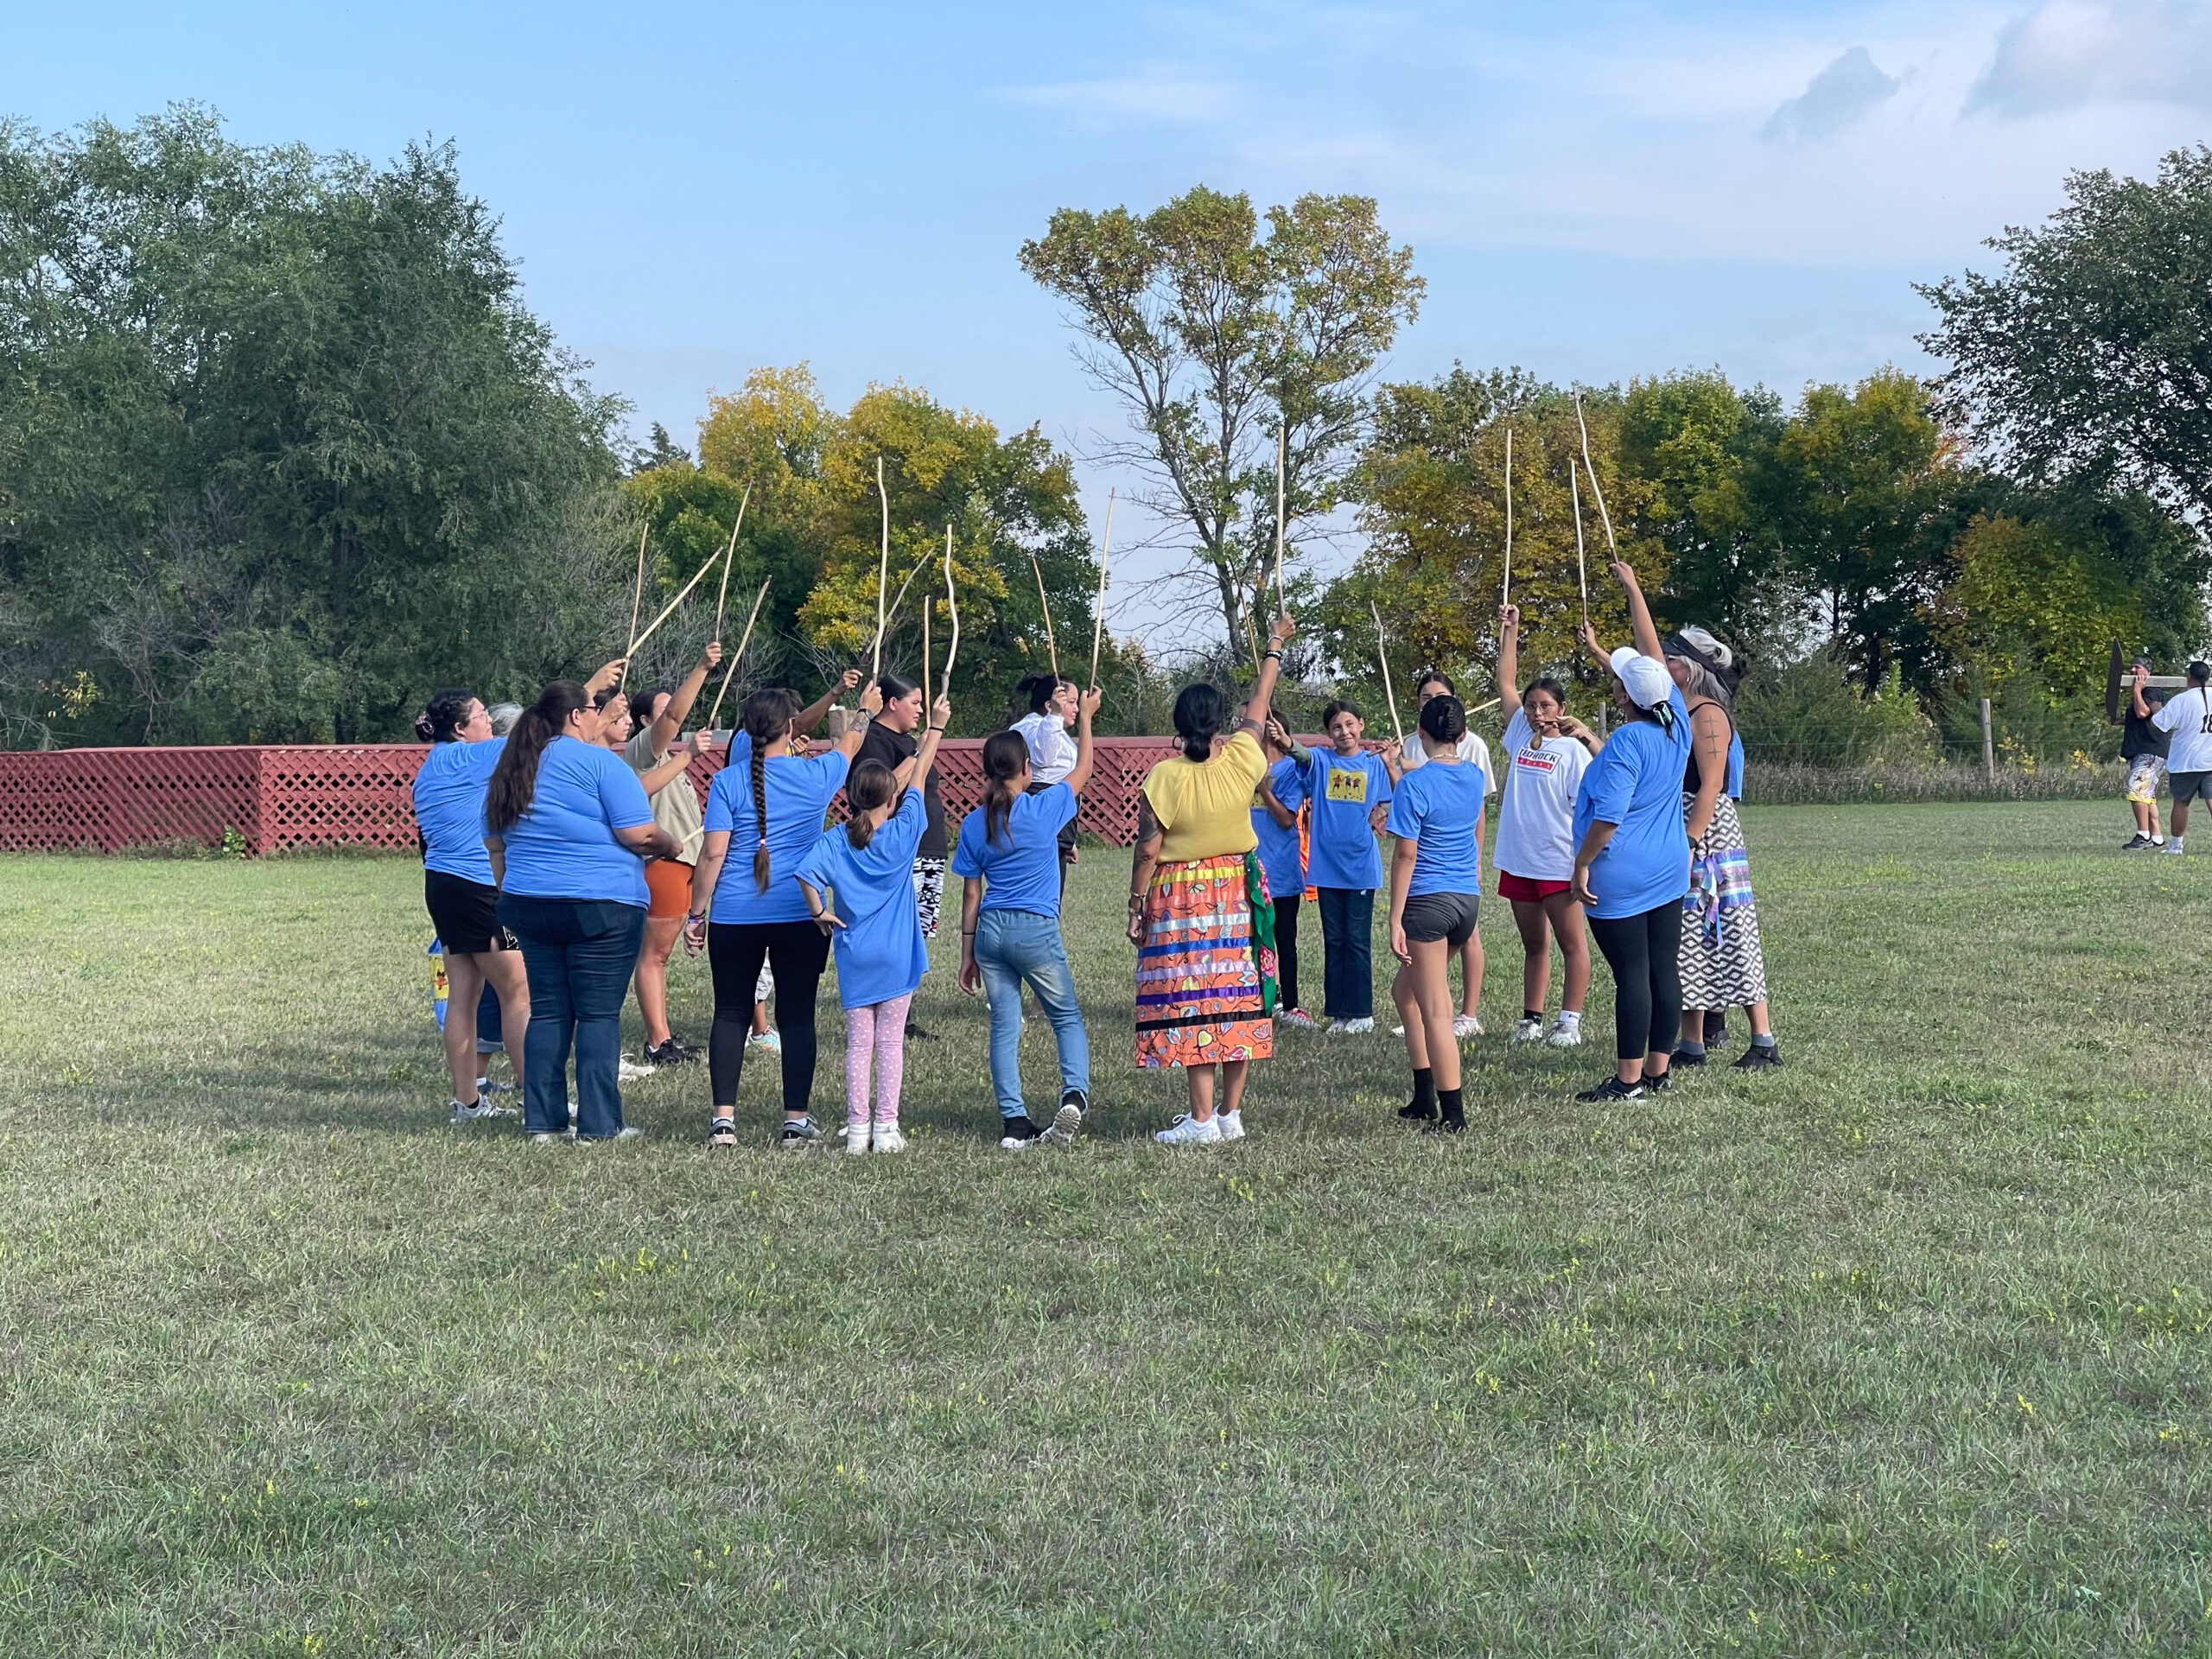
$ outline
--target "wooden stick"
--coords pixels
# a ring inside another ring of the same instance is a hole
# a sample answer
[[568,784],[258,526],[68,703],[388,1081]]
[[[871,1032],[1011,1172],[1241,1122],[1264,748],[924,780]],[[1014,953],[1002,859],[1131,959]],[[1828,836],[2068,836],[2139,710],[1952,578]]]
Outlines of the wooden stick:
[[1575,463],[1570,455],[1570,480],[1578,562],[1578,580],[1581,602],[1582,620],[1586,630],[1589,622],[1584,538]]
[[1103,636],[1103,618],[1110,558],[1111,532],[1116,493],[1109,489],[1109,499],[1101,557],[1101,576],[1094,620],[1094,641],[1089,680],[1086,689],[1096,683]]
[[770,586],[770,578],[764,578],[740,645],[730,663],[710,709],[705,730],[712,731],[723,696],[737,676],[760,608]]
[[905,595],[913,579],[926,563],[926,559],[913,568],[904,580],[899,594],[893,597],[889,611],[889,620],[895,621],[901,607]]
[[1041,567],[1033,550],[1030,556],[1040,600],[1040,607],[1047,636],[1048,651],[1051,670],[1057,685],[1059,677],[1057,660],[1057,650],[1048,601],[1041,574]]
[[876,482],[881,506],[881,524],[878,592],[878,624],[873,647],[872,676],[880,676],[881,647],[886,625],[885,599],[887,584],[887,565],[890,523],[887,493],[884,481],[882,457],[880,452],[876,461]]
[[1261,656],[1257,636],[1252,617],[1248,610],[1243,619],[1248,639],[1248,648],[1251,658],[1255,680],[1260,673]]
[[656,618],[632,642],[630,654],[634,655],[683,601],[703,577],[719,562],[710,559],[703,563],[693,576]]
[[641,529],[640,543],[633,597],[633,609],[627,638],[630,643],[626,646],[624,671],[617,689],[626,683],[629,657],[634,652],[638,617],[641,611],[642,592],[645,572],[646,546],[650,532],[650,524]]
[[1377,632],[1378,655],[1395,736],[1399,744],[1402,748],[1403,734],[1397,710],[1388,663],[1387,646],[1377,606],[1371,599],[1370,607]]
[[931,683],[931,620],[933,611],[933,601],[925,603],[922,621],[922,642],[921,676],[925,716],[932,702],[930,688]]
[[715,620],[712,638],[719,641],[723,619],[727,591],[734,560],[734,552],[749,499],[749,483],[741,497],[741,505],[725,555],[722,577],[719,586]]
[[1275,552],[1274,570],[1280,614],[1287,614],[1284,575],[1285,514],[1285,475],[1287,469],[1287,421],[1284,416],[1280,421],[1276,497]]
[[1617,561],[1619,556],[1601,488],[1590,457],[1586,423],[1584,420],[1579,391],[1575,396],[1575,405],[1580,432],[1585,470],[1592,479],[1593,495],[1596,499],[1607,537],[1609,554]]
[[952,631],[943,684],[948,695],[957,658],[960,638],[960,621],[953,577],[953,527],[948,523],[946,532],[944,569]]
[[1503,700],[1498,697],[1495,697],[1465,711],[1469,715],[1483,712],[1498,707]]
[[1510,424],[1506,429],[1504,473],[1505,530],[1504,538],[1503,605],[1510,605],[1513,525],[1512,478],[1513,432]]

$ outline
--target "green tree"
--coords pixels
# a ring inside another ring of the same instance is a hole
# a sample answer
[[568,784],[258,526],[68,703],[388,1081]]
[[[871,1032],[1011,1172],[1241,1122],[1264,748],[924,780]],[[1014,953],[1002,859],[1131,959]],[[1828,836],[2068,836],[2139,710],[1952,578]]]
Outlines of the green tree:
[[1249,197],[1199,186],[1147,215],[1063,208],[1020,254],[1024,270],[1069,305],[1082,342],[1076,353],[1093,382],[1122,404],[1136,437],[1109,447],[1103,458],[1133,467],[1144,482],[1132,498],[1193,538],[1192,575],[1219,612],[1230,647],[1241,649],[1251,618],[1270,613],[1279,432],[1287,432],[1287,466],[1281,470],[1287,514],[1297,524],[1332,512],[1361,438],[1371,372],[1402,324],[1414,318],[1426,283],[1413,272],[1410,248],[1392,246],[1368,197],[1308,195],[1268,211],[1265,237]]

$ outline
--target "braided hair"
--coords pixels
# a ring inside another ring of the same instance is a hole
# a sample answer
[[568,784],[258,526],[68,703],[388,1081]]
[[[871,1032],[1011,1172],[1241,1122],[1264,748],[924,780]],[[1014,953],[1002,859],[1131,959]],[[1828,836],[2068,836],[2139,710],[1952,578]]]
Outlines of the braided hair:
[[757,891],[766,893],[769,887],[771,862],[766,793],[766,747],[785,738],[799,705],[794,694],[784,688],[766,688],[750,694],[741,712],[741,726],[750,740],[750,774],[758,839],[752,862]]

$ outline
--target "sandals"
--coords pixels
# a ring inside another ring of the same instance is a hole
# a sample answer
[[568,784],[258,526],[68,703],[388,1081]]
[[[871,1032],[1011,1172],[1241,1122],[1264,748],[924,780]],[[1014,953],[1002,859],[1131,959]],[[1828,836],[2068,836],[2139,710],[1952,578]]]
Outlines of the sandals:
[[739,1144],[734,1118],[717,1116],[712,1120],[708,1146],[714,1148],[735,1148]]

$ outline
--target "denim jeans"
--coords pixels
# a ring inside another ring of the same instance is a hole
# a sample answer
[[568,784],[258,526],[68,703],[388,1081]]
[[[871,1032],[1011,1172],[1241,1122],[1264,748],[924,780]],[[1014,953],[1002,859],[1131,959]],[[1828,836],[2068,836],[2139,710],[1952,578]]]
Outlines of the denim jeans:
[[644,907],[614,902],[507,894],[499,900],[499,920],[520,939],[531,1000],[531,1017],[527,1032],[524,1084],[525,1128],[530,1133],[561,1132],[568,1127],[566,1076],[571,1042],[575,1050],[580,1140],[615,1136],[624,1126],[618,1077],[621,1037],[621,1012],[638,955],[646,915]]
[[1371,941],[1375,890],[1325,887],[1317,888],[1324,940],[1325,1013],[1331,1018],[1350,1020],[1372,1017],[1374,1006]]
[[1019,1062],[1019,1044],[1024,1021],[1020,988],[1027,983],[1055,1033],[1063,1090],[1090,1090],[1090,1052],[1087,1034],[1058,918],[1027,911],[993,910],[980,914],[974,954],[986,989],[991,1021],[989,1065],[1002,1120],[1026,1116]]

